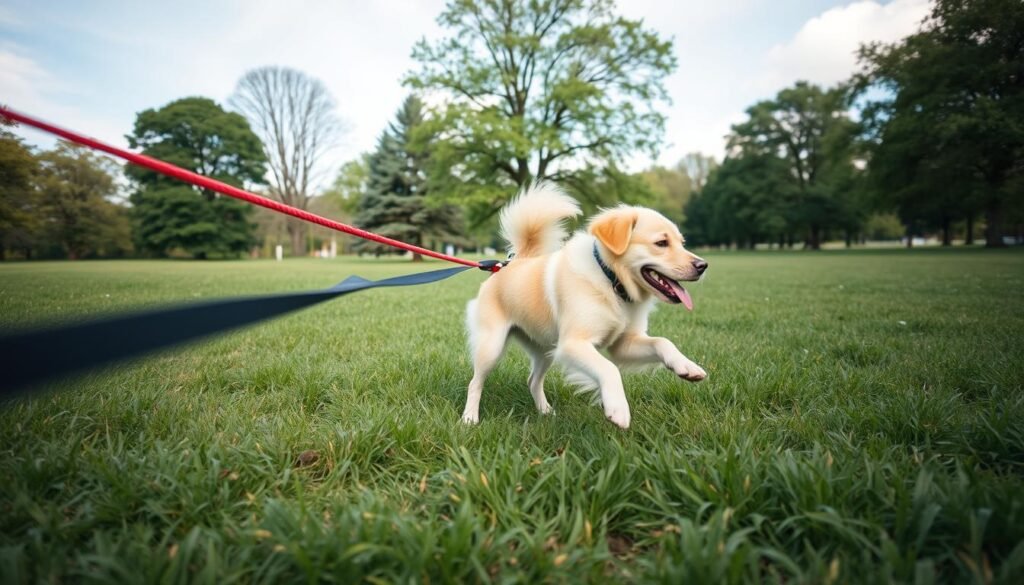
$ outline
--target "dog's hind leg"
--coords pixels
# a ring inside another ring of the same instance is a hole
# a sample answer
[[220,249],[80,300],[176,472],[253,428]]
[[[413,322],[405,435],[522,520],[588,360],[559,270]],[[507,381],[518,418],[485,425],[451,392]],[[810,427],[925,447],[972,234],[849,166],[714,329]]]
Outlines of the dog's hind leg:
[[474,374],[468,386],[467,400],[462,417],[463,423],[474,424],[479,421],[479,404],[485,379],[500,359],[505,348],[510,326],[506,321],[492,314],[483,319],[477,312],[477,301],[472,301],[468,308],[467,323],[470,329],[470,341],[474,370]]
[[522,344],[530,357],[531,361],[531,370],[528,380],[528,385],[538,411],[542,414],[548,414],[552,411],[551,407],[546,398],[544,390],[544,381],[546,373],[552,364],[553,359],[545,349],[531,342],[523,341]]

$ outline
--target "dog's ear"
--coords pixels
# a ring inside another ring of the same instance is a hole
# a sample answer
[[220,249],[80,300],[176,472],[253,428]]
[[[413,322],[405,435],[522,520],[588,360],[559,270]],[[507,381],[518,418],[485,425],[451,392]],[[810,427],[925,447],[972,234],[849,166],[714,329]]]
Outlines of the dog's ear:
[[637,211],[627,208],[620,208],[606,211],[596,216],[590,224],[589,231],[610,251],[617,256],[623,254],[628,247],[630,239],[638,218]]

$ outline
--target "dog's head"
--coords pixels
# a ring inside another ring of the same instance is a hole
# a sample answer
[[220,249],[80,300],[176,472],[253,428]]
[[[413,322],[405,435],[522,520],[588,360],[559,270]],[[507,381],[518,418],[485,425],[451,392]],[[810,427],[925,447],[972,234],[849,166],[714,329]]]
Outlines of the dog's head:
[[676,225],[656,211],[642,207],[620,206],[603,212],[592,218],[588,231],[598,240],[605,250],[604,258],[620,278],[633,298],[645,298],[652,294],[664,302],[684,305],[692,311],[692,300],[687,292],[677,281],[697,281],[708,267],[707,262],[685,249],[685,242]]

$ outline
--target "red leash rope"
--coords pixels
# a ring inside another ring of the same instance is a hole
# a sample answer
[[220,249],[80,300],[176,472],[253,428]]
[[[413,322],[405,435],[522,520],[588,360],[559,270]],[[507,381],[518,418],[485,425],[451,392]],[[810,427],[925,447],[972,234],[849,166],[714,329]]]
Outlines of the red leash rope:
[[197,186],[201,187],[312,223],[368,240],[442,260],[495,272],[501,269],[501,263],[493,262],[481,263],[452,256],[382,236],[299,209],[198,174],[160,160],[127,151],[102,142],[50,124],[27,115],[0,105],[0,115],[84,146],[110,154],[132,163]]

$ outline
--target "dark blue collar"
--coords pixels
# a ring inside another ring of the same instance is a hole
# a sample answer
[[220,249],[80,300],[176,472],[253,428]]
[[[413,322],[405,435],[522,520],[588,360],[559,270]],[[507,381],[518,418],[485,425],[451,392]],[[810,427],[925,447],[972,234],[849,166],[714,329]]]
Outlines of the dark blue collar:
[[619,297],[627,303],[633,302],[623,284],[612,270],[605,264],[600,255],[597,242],[595,241],[593,249],[593,254],[600,268],[611,283],[613,289]]

